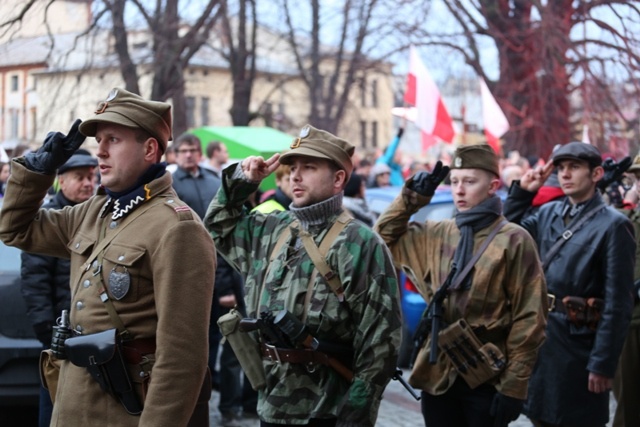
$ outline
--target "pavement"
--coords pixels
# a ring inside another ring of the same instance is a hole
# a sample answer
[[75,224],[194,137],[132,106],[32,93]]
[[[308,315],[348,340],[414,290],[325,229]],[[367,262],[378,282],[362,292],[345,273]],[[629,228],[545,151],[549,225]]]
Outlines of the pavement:
[[[376,427],[424,427],[424,422],[420,407],[420,402],[416,401],[402,386],[398,381],[391,381],[384,392],[378,416]],[[219,397],[219,393],[215,390],[210,401],[211,427],[223,426],[220,414],[217,408]],[[238,421],[237,427],[258,427],[260,424],[256,418],[242,419]],[[517,420],[511,423],[509,427],[532,427],[532,423],[524,416],[520,416]],[[615,400],[611,397],[610,411],[611,419],[615,408]],[[409,374],[409,370],[404,370],[404,379],[408,378]],[[611,427],[611,420],[606,426]]]

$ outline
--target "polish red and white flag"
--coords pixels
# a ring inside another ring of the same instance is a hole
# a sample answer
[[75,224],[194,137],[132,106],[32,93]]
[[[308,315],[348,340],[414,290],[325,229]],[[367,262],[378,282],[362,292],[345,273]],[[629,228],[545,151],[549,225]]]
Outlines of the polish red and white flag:
[[455,135],[453,122],[443,102],[438,89],[429,72],[420,59],[415,47],[411,46],[410,53],[409,73],[408,73],[404,98],[405,103],[416,108],[416,115],[415,124],[421,130],[423,150],[436,142],[436,138],[451,144]]
[[496,153],[500,153],[500,139],[509,129],[509,123],[504,113],[491,93],[484,79],[480,78],[483,118],[485,136],[489,145],[493,148]]

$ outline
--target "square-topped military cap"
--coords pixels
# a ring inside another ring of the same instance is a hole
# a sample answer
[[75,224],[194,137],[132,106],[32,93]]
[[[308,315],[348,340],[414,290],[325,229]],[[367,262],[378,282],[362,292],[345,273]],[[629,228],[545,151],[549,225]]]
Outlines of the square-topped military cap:
[[552,155],[553,164],[557,166],[560,161],[569,159],[586,161],[590,166],[600,166],[602,162],[601,154],[597,148],[592,145],[578,141],[573,141],[558,148]]
[[107,123],[120,125],[131,128],[139,128],[146,131],[157,140],[163,152],[166,151],[167,144],[172,138],[172,126],[171,105],[167,103],[147,100],[138,95],[119,88],[113,88],[105,100],[100,102],[94,116],[80,124],[79,131],[86,136],[95,136],[98,123]]
[[459,146],[454,153],[452,164],[450,166],[451,169],[483,169],[499,176],[499,162],[498,157],[494,150],[487,144],[478,144],[474,145]]
[[317,129],[309,125],[305,125],[301,130],[299,135],[290,146],[290,150],[280,156],[279,160],[281,164],[291,164],[294,156],[303,156],[327,159],[335,163],[339,167],[347,172],[347,180],[350,176],[353,169],[353,165],[351,157],[355,150],[354,146],[326,131]]

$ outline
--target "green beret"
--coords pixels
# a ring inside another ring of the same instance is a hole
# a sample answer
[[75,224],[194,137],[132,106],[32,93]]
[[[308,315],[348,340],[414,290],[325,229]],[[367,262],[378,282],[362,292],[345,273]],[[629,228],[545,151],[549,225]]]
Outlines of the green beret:
[[353,169],[353,164],[351,158],[356,148],[344,140],[337,137],[326,131],[317,129],[309,125],[305,125],[301,130],[298,138],[294,140],[290,147],[291,149],[280,156],[280,164],[291,164],[294,156],[304,156],[327,159],[333,161],[339,167],[347,172],[347,180],[350,176]]
[[499,163],[498,158],[494,150],[489,145],[483,144],[473,145],[461,146],[456,149],[450,169],[483,169],[499,176]]
[[101,123],[107,123],[121,125],[126,127],[143,129],[157,140],[163,152],[166,151],[167,144],[172,138],[172,126],[171,105],[163,102],[146,100],[138,95],[119,88],[113,88],[106,99],[98,104],[98,107],[93,117],[81,123],[79,130],[83,135],[92,137],[96,135],[97,125]]

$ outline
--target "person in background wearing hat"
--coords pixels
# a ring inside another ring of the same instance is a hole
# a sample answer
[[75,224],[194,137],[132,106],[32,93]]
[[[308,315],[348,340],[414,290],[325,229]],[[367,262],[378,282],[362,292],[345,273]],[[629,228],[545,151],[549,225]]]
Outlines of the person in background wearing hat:
[[[124,401],[103,390],[86,369],[66,359],[62,362],[52,416],[51,426],[85,426],[98,423],[102,426],[207,426],[209,421],[208,401],[211,390],[207,368],[207,339],[215,270],[215,248],[199,217],[175,195],[171,177],[160,160],[171,136],[171,108],[169,104],[146,100],[122,89],[113,89],[87,121],[76,120],[67,135],[52,131],[38,150],[14,160],[0,219],[0,237],[5,243],[33,253],[70,258],[70,327],[75,335],[87,336],[116,328],[122,341],[124,358],[138,403],[145,405],[137,415],[126,411]],[[96,194],[83,203],[60,210],[40,210],[40,202],[54,179],[56,170],[72,156],[88,135],[96,137],[101,184]]]
[[[549,294],[550,310],[546,331],[547,338],[541,349],[529,386],[529,396],[524,412],[536,426],[580,426],[589,427],[604,426],[609,420],[609,393],[631,317],[634,263],[636,248],[633,227],[628,219],[611,207],[607,207],[595,186],[604,174],[600,152],[593,146],[580,142],[571,142],[554,151],[551,161],[527,172],[518,183],[512,186],[504,207],[505,217],[519,223],[530,232],[537,244],[544,267]],[[556,166],[558,181],[567,198],[562,201],[553,201],[542,205],[534,215],[522,218],[539,189],[551,174]]]
[[[321,363],[323,352],[286,348],[272,342],[261,342],[267,385],[259,392],[258,411],[262,426],[340,426],[345,425],[374,426],[383,390],[394,374],[401,331],[401,318],[396,275],[385,245],[372,230],[344,213],[342,208],[343,190],[353,169],[351,158],[354,148],[351,144],[323,130],[305,126],[286,153],[266,159],[252,156],[223,170],[223,185],[209,207],[205,222],[219,250],[245,278],[246,302],[249,317],[260,318],[286,310],[305,326],[307,332],[321,342],[342,350],[339,354],[329,353],[332,360],[341,360],[343,370]],[[290,180],[293,201],[288,211],[275,211],[267,215],[242,209],[244,201],[281,163],[291,166]],[[317,258],[304,248],[320,245],[320,251],[330,273],[320,275],[314,267]]]
[[[400,194],[380,217],[374,228],[389,246],[396,267],[404,270],[430,305],[435,293],[447,280],[450,284],[443,306],[442,324],[451,326],[464,320],[482,343],[496,346],[495,371],[471,384],[463,374],[477,372],[488,360],[470,346],[462,350],[458,358],[448,349],[439,351],[434,364],[430,363],[431,338],[425,339],[414,363],[409,383],[422,391],[422,412],[427,427],[470,426],[503,427],[518,417],[527,394],[527,385],[539,348],[543,341],[547,307],[545,282],[534,241],[524,229],[506,221],[501,212],[501,202],[496,193],[500,186],[498,160],[494,151],[487,145],[460,146],[456,151],[450,168],[437,162],[431,173],[420,172],[406,182]],[[410,222],[411,216],[430,201],[437,187],[448,176],[449,172],[456,213],[453,219],[420,223]],[[468,346],[467,338],[455,341]],[[475,254],[480,254],[476,263],[470,262]],[[484,251],[479,248],[488,243]],[[443,346],[441,332],[439,344]]]
[[391,170],[387,164],[383,163],[377,163],[372,166],[367,182],[367,188],[378,188],[391,186],[390,176],[391,174]]
[[[42,344],[45,349],[50,348],[52,336],[52,328],[63,309],[69,310],[70,306],[71,294],[69,286],[70,268],[69,260],[50,256],[21,252],[21,291],[27,307],[27,313],[37,338]],[[88,151],[79,148],[64,165],[57,170],[59,190],[49,202],[43,205],[43,209],[61,209],[67,206],[73,206],[89,199],[94,193],[94,175],[98,162]],[[52,403],[48,391],[42,386],[40,395],[39,412],[39,427],[49,426],[51,419]]]
[[638,203],[638,192],[640,184],[640,155],[636,155],[626,174],[633,176],[633,184],[625,196],[623,205],[634,207],[618,210],[629,218],[634,227],[637,245],[635,254],[634,283],[634,289],[633,293],[634,305],[630,326],[627,334],[613,382],[613,393],[617,402],[612,425],[614,427],[622,427],[636,425],[640,425],[640,383],[640,341],[640,244],[637,244],[640,237],[640,207]]

